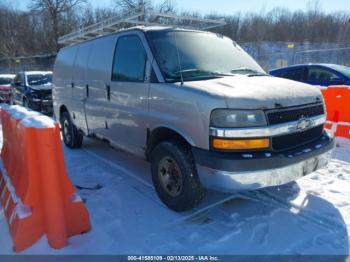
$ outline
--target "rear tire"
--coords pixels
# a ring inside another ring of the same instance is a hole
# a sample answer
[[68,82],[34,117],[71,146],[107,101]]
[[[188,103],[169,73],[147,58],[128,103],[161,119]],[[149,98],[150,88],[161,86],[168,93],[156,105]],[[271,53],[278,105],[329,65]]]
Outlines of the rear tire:
[[72,149],[79,148],[82,146],[83,138],[83,136],[78,130],[72,121],[70,116],[68,112],[66,111],[61,114],[60,120],[61,126],[61,130],[64,142],[66,146]]
[[164,204],[171,209],[178,212],[189,210],[198,205],[205,195],[205,189],[201,186],[197,171],[190,147],[176,140],[171,140],[162,142],[154,148],[154,149],[151,153],[151,162],[152,180],[159,197]]

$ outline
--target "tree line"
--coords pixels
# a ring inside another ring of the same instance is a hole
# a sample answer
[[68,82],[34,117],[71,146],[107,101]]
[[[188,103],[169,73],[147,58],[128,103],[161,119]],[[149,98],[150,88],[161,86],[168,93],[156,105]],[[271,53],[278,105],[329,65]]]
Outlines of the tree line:
[[10,58],[42,54],[55,54],[59,49],[58,38],[61,36],[84,27],[117,15],[121,15],[126,11],[141,6],[147,9],[165,13],[214,19],[224,20],[227,25],[211,30],[227,36],[240,43],[249,42],[274,41],[295,42],[307,42],[350,43],[350,12],[346,11],[333,13],[328,13],[321,11],[317,3],[305,10],[293,11],[283,8],[275,8],[269,11],[265,11],[246,13],[236,13],[229,15],[210,14],[206,15],[188,11],[177,11],[176,1],[166,0],[156,6],[151,0],[116,0],[111,7],[99,8],[93,8],[89,0],[31,0],[27,10],[20,10],[8,4],[0,4],[0,58]]

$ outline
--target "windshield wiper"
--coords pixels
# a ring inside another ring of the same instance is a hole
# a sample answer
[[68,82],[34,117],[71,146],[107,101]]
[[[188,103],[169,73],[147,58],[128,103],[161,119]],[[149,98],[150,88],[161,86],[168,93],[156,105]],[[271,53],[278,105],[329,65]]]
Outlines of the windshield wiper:
[[226,76],[234,76],[234,74],[229,73],[225,73],[212,71],[194,68],[190,69],[186,69],[177,71],[167,75],[170,77],[165,80],[173,82],[174,81],[178,81],[183,79],[188,80],[188,79],[205,78],[220,78]]
[[[205,70],[201,69],[194,68],[192,69],[186,69],[177,71],[172,74],[178,75],[182,74],[183,75],[186,77],[197,77],[214,76],[222,76],[233,75],[231,74],[218,72]],[[192,73],[193,75],[190,74]],[[188,75],[189,74],[191,75]]]
[[239,72],[246,73],[245,75],[250,76],[266,76],[267,74],[254,69],[244,67],[240,67],[240,68],[233,69],[232,68],[231,73],[235,73]]
[[212,72],[205,70],[194,68],[192,69],[187,69],[181,70],[174,72],[175,75],[186,74],[190,73],[201,74],[214,74],[214,72]]

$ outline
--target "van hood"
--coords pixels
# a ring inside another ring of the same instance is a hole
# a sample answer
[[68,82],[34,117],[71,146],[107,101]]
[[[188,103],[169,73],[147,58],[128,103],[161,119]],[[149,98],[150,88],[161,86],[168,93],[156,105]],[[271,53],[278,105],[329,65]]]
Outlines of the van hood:
[[285,107],[301,105],[323,101],[320,90],[310,85],[277,77],[267,76],[254,76],[236,75],[202,81],[197,81],[185,82],[185,86],[205,92],[213,96],[220,96],[226,98],[227,108],[244,109],[270,109],[278,107]]

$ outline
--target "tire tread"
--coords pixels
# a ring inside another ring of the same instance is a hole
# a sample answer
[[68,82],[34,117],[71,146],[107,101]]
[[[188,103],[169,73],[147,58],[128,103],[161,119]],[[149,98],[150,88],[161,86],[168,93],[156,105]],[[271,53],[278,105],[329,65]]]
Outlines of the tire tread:
[[[163,203],[169,207],[169,208],[178,212],[189,210],[199,204],[205,195],[205,189],[201,185],[197,172],[195,163],[190,147],[182,142],[174,139],[162,142],[152,151],[151,156],[151,160],[152,178],[157,192],[159,196]],[[161,157],[160,155],[164,151],[172,152],[170,153],[175,156],[175,160],[180,159],[181,164],[179,162],[180,169],[185,171],[185,174],[182,174],[183,178],[190,186],[186,188],[185,195],[179,196],[177,201],[172,201],[167,193],[163,190],[161,185],[157,178],[158,176],[157,171],[158,167],[157,163],[157,159]]]

